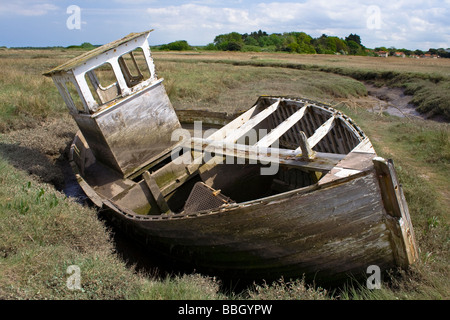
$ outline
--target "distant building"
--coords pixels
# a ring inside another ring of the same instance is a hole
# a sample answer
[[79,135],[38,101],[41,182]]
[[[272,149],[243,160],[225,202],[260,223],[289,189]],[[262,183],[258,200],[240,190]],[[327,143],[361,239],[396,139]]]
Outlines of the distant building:
[[375,53],[377,54],[377,55],[381,57],[388,57],[389,53],[385,51],[379,51]]
[[405,53],[401,52],[395,52],[394,55],[396,57],[400,57],[405,58],[406,57]]
[[427,54],[424,54],[420,57],[425,58],[433,58],[435,59],[440,57],[438,55],[426,53]]

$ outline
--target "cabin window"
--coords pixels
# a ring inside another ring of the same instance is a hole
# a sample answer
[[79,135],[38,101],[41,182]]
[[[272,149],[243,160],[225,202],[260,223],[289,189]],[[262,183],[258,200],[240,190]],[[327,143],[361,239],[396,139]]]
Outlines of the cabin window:
[[142,82],[147,80],[151,77],[151,73],[147,64],[144,53],[144,51],[140,48],[135,49],[135,50],[121,56],[118,60],[120,67],[126,83],[129,88],[131,88]]
[[97,104],[101,105],[111,101],[119,97],[121,93],[119,85],[111,64],[106,63],[94,69],[89,71],[85,74],[86,81]]
[[75,85],[70,81],[65,81],[63,85],[62,84],[63,90],[63,96],[65,101],[69,108],[70,109],[75,112],[81,113],[85,113],[86,111],[84,105],[82,101]]

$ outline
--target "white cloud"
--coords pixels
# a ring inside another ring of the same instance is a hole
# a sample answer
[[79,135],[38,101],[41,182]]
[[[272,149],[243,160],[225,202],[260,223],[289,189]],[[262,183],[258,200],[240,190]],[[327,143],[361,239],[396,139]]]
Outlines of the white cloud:
[[[215,35],[236,31],[242,33],[256,31],[260,29],[270,33],[277,32],[303,31],[313,36],[319,36],[323,33],[335,36],[344,37],[353,32],[361,36],[363,44],[369,47],[382,46],[391,46],[402,47],[426,45],[428,38],[434,38],[445,45],[450,47],[449,39],[450,29],[448,19],[450,15],[449,0],[445,1],[430,0],[426,2],[415,0],[400,0],[385,2],[378,2],[375,6],[373,1],[364,1],[305,0],[301,2],[285,2],[281,0],[272,2],[244,2],[238,7],[239,1],[228,1],[199,0],[186,4],[147,8],[147,13],[150,25],[162,34],[168,32],[169,38],[185,39],[192,43],[205,44],[212,41]],[[368,19],[373,19],[373,12],[367,10],[371,6],[379,9],[378,25],[374,28],[369,28]]]
[[45,15],[52,11],[58,10],[59,8],[53,4],[36,1],[32,1],[35,3],[31,3],[30,1],[11,1],[5,2],[0,4],[0,15],[9,15],[32,16],[40,16]]

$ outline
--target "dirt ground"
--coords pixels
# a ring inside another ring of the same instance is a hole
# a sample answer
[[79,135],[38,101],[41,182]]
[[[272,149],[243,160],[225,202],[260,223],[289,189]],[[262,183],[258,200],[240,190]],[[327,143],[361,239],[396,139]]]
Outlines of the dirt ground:
[[0,154],[14,166],[19,169],[27,172],[36,178],[40,181],[52,184],[59,190],[63,190],[65,183],[65,175],[64,171],[67,165],[67,152],[77,130],[76,122],[68,115],[57,119],[49,120],[34,128],[28,128],[11,132],[0,136]]

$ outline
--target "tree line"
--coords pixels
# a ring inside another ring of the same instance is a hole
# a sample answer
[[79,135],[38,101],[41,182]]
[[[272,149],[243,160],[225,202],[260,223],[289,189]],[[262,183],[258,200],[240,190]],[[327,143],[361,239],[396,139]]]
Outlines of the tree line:
[[276,33],[268,34],[267,32],[259,30],[259,31],[250,33],[240,34],[236,32],[229,33],[216,36],[213,43],[208,44],[205,49],[213,50],[234,51],[261,51],[274,52],[278,51],[295,53],[316,54],[333,54],[337,53],[344,54],[364,55],[366,52],[365,48],[361,43],[361,37],[355,34],[351,34],[344,39],[334,36],[328,36],[324,34],[317,38],[314,38],[304,32],[294,32]]
[[[375,55],[379,51],[384,51],[392,53],[397,52],[402,52],[408,55],[421,55],[429,53],[443,57],[450,58],[450,50],[441,48],[437,49],[429,49],[428,51],[401,49],[380,47],[373,49],[366,48],[362,43],[359,35],[355,34],[351,34],[344,38],[323,34],[319,37],[315,38],[303,32],[295,32],[275,33],[269,34],[264,31],[260,30],[254,32],[242,34],[237,32],[233,32],[216,36],[213,42],[205,46],[200,48],[204,50],[232,51],[255,52],[285,52],[305,54],[332,54],[355,55]],[[156,47],[161,50],[175,50],[180,51],[193,49],[185,39]]]

